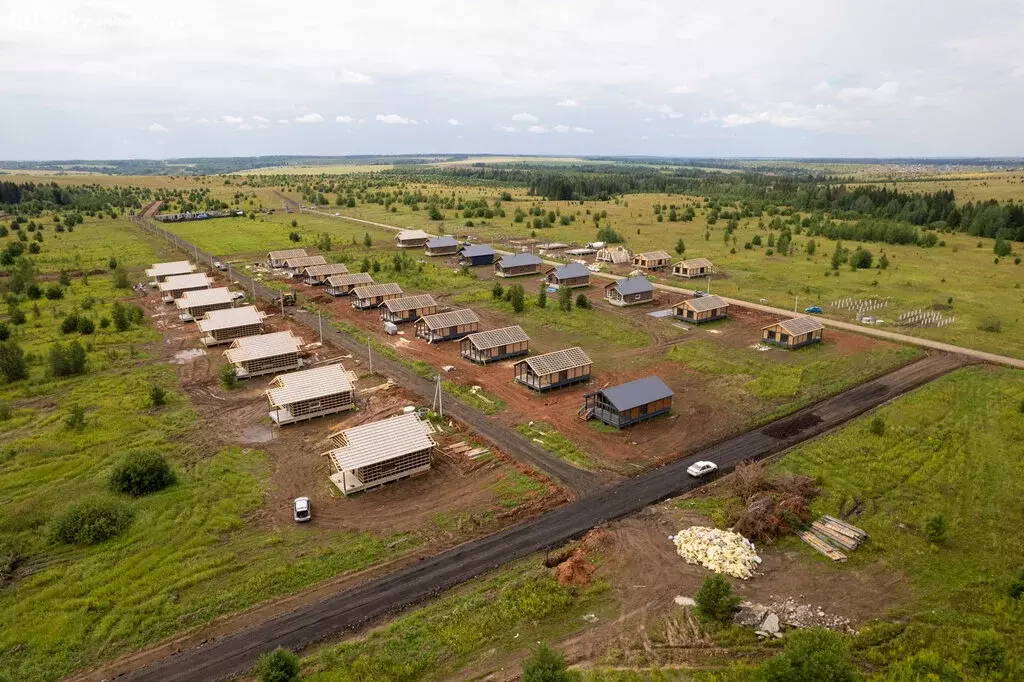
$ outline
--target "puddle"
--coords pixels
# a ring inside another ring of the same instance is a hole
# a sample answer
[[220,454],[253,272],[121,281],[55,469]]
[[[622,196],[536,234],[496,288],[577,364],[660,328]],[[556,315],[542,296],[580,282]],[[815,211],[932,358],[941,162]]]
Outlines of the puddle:
[[272,428],[264,425],[254,425],[245,428],[242,433],[242,442],[248,444],[254,444],[267,443],[273,439],[273,433]]
[[175,364],[185,364],[195,359],[204,355],[205,351],[202,349],[187,349],[178,352],[173,355],[172,362]]

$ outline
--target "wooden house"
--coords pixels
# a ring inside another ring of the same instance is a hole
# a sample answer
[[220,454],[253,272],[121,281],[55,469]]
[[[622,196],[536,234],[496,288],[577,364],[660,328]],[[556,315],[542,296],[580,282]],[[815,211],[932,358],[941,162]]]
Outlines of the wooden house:
[[467,265],[473,267],[493,264],[497,256],[497,254],[493,247],[485,244],[486,245],[474,245],[463,247],[461,253],[463,262]]
[[401,230],[395,237],[396,244],[398,248],[422,248],[431,239],[431,235],[423,231],[424,230]]
[[236,374],[239,379],[243,379],[270,373],[279,373],[299,369],[302,364],[300,355],[302,340],[288,331],[238,338],[233,341],[230,348],[224,352],[226,359],[235,366]]
[[269,415],[274,424],[279,426],[336,413],[354,408],[355,404],[353,375],[340,364],[333,364],[314,368],[281,374],[274,379],[266,393],[271,409]]
[[572,288],[588,287],[590,282],[590,272],[584,264],[578,263],[571,263],[549,270],[546,276],[547,283],[559,285],[559,287]]
[[343,275],[336,275],[328,277],[326,283],[326,292],[333,296],[346,296],[352,292],[355,287],[369,285],[374,283],[372,276],[368,273],[350,273]]
[[613,305],[620,306],[630,306],[653,302],[654,286],[644,276],[635,276],[614,281],[604,286],[604,298]]
[[427,241],[425,245],[425,254],[430,257],[453,255],[459,252],[461,245],[454,237],[448,236],[440,236]]
[[292,258],[304,257],[308,255],[306,249],[301,248],[289,249],[272,251],[267,254],[267,263],[270,268],[279,268],[284,267],[285,261]]
[[356,286],[352,290],[353,299],[352,304],[353,308],[360,309],[370,309],[379,307],[385,301],[403,296],[403,292],[400,286],[396,283],[387,283],[385,284],[373,284]]
[[146,270],[146,275],[151,278],[151,286],[156,287],[168,277],[172,276],[189,274],[195,272],[195,265],[189,261],[181,261],[158,263],[153,264],[150,268]]
[[762,342],[790,349],[822,341],[824,325],[817,319],[810,316],[803,316],[795,318],[783,320],[764,327],[762,331]]
[[345,495],[370,488],[429,470],[431,465],[431,454],[436,445],[432,437],[432,428],[428,422],[421,421],[417,413],[409,413],[343,430],[332,435],[331,440],[338,446],[327,453],[333,472],[330,476],[331,482]]
[[649,376],[644,378],[600,390],[585,396],[585,401],[580,413],[586,418],[595,418],[605,423],[620,429],[668,413],[671,409],[674,392],[657,376]]
[[719,296],[713,295],[704,296],[684,300],[676,304],[673,308],[673,315],[678,319],[697,324],[728,317],[729,304]]
[[306,268],[319,265],[326,265],[326,258],[321,255],[314,255],[310,256],[304,256],[285,259],[283,268],[288,271],[291,276],[300,276]]
[[527,358],[515,363],[514,368],[515,381],[535,390],[544,391],[590,380],[593,362],[582,348],[574,347],[554,352]]
[[672,275],[682,277],[689,278],[704,277],[713,274],[714,270],[713,264],[707,258],[695,258],[680,261],[674,264],[672,268]]
[[529,354],[529,338],[519,325],[471,334],[460,341],[460,352],[461,356],[476,363],[483,364],[504,359]]
[[501,277],[515,277],[535,274],[539,274],[542,263],[542,261],[538,256],[527,253],[520,253],[513,255],[505,256],[498,261],[494,266],[495,270],[495,275]]
[[473,333],[479,331],[480,321],[475,312],[469,309],[462,309],[453,311],[428,315],[417,320],[415,329],[417,337],[425,339],[429,343],[456,340]]
[[169,276],[157,285],[162,296],[162,300],[166,303],[172,303],[185,292],[211,288],[212,279],[204,273],[192,273],[189,274]]
[[437,311],[438,305],[431,295],[423,294],[422,295],[406,296],[389,299],[382,302],[381,320],[395,324],[413,322],[427,315],[434,315]]
[[255,306],[250,305],[237,308],[210,311],[201,319],[197,320],[198,329],[204,334],[200,340],[204,345],[209,346],[228,343],[238,338],[263,334],[265,314],[258,310]]
[[204,317],[208,312],[232,308],[238,297],[225,287],[188,291],[184,292],[181,297],[175,300],[175,304],[179,311],[179,318],[186,322],[198,320]]
[[629,264],[631,259],[630,252],[623,246],[619,245],[612,247],[605,247],[597,250],[595,257],[596,262],[606,262],[614,264]]
[[341,263],[331,263],[327,264],[312,265],[304,269],[303,274],[305,284],[315,286],[326,284],[327,279],[333,276],[349,274],[347,266]]
[[645,270],[656,270],[666,268],[671,264],[671,256],[666,252],[662,250],[646,252],[634,254],[632,258],[632,264],[636,267]]

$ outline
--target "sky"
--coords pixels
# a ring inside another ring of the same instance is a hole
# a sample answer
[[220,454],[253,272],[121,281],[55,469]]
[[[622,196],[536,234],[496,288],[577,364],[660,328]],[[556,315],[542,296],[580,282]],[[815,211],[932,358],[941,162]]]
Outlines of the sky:
[[258,0],[97,1],[35,0],[0,5],[0,159],[144,158],[302,154],[494,153],[498,154],[829,157],[958,156],[1024,156],[1024,2],[927,0],[719,0],[712,2],[621,0],[409,0],[269,2]]

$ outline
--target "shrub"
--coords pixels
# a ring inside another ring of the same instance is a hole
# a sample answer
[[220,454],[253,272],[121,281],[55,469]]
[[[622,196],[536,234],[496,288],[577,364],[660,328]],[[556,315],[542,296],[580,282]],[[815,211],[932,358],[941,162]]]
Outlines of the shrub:
[[10,403],[6,402],[0,402],[0,422],[9,420],[13,414],[12,409]]
[[581,293],[577,297],[575,303],[576,307],[582,309],[591,309],[591,304],[589,300],[586,295]]
[[174,473],[164,455],[153,451],[135,451],[123,456],[113,467],[108,482],[110,490],[136,497],[164,489],[175,481]]
[[793,632],[786,637],[783,651],[763,665],[760,672],[761,679],[777,682],[803,682],[809,680],[837,682],[853,681],[858,676],[850,658],[848,643],[841,635],[822,628],[813,628]]
[[27,320],[25,312],[15,304],[11,304],[8,309],[9,323],[16,325],[24,325]]
[[881,436],[885,434],[886,425],[884,419],[878,416],[877,416],[870,422],[870,429],[871,433],[877,436]]
[[546,308],[547,296],[546,285],[542,284],[538,293],[536,301],[537,308]]
[[7,382],[14,382],[27,378],[28,374],[28,365],[22,348],[13,341],[4,341],[0,343],[0,372]]
[[101,329],[107,329],[110,325],[110,319],[104,316],[100,318],[99,325]]
[[108,261],[108,269],[112,270],[112,271],[116,269],[118,265],[118,261],[115,257],[111,256]]
[[870,251],[863,248],[858,248],[850,254],[850,261],[851,269],[866,269],[872,267],[873,257]]
[[1001,321],[995,318],[986,318],[979,323],[978,328],[981,331],[995,333],[1001,332]]
[[5,341],[9,339],[11,334],[11,330],[9,325],[5,322],[0,322],[0,341]]
[[116,288],[123,289],[128,289],[132,287],[126,270],[122,265],[118,265],[114,270],[113,283]]
[[289,237],[290,241],[294,242],[298,243],[297,242],[301,241],[301,237],[297,232],[293,231],[289,233]]
[[732,586],[725,577],[719,574],[712,574],[705,578],[695,596],[696,612],[703,619],[724,624],[729,623],[740,601],[739,597],[733,594]]
[[888,675],[885,679],[891,682],[961,682],[964,678],[959,665],[930,650],[924,650],[899,662],[890,670]]
[[258,661],[255,670],[258,682],[293,682],[299,679],[300,671],[300,660],[297,654],[279,647],[275,651],[264,654]]
[[510,289],[511,293],[511,297],[510,301],[514,312],[521,313],[525,308],[525,291],[521,285],[515,285]]
[[967,657],[969,665],[983,673],[987,677],[1002,672],[1006,666],[1006,653],[1005,646],[1000,635],[994,631],[990,630],[979,635],[977,639],[967,652]]
[[501,283],[495,282],[491,290],[492,298],[495,300],[502,300],[504,293],[504,288]]
[[64,298],[64,288],[57,284],[52,284],[46,288],[44,294],[47,299],[52,300],[58,300]]
[[227,365],[222,369],[220,377],[222,386],[226,389],[231,390],[237,388],[239,384],[236,368],[232,365]]
[[565,312],[571,311],[572,305],[572,290],[564,287],[559,289],[558,294],[559,309]]
[[568,682],[576,678],[568,672],[564,658],[560,652],[552,649],[545,644],[539,644],[532,652],[530,657],[523,661],[521,682]]
[[364,246],[368,248],[371,247],[373,242],[371,237],[368,232],[364,233],[363,242]]
[[79,318],[77,314],[71,313],[62,320],[60,327],[61,332],[66,335],[73,333],[77,330],[79,322]]
[[162,406],[166,404],[167,393],[165,389],[159,386],[152,386],[149,395],[152,406],[157,407]]
[[66,270],[62,269],[59,274],[59,279],[58,281],[61,286],[66,287],[70,286],[71,284],[70,276]]
[[26,296],[31,300],[37,300],[43,296],[43,292],[40,286],[37,283],[33,282],[26,287],[25,292]]
[[1010,597],[1014,599],[1020,599],[1024,594],[1024,570],[1022,570],[1010,585],[1008,592]]
[[86,350],[79,341],[73,340],[67,343],[56,342],[50,348],[48,358],[50,372],[53,376],[60,377],[84,374],[86,367]]
[[84,316],[78,317],[77,330],[80,334],[87,335],[92,334],[95,330],[95,324],[92,319]]
[[71,506],[58,517],[54,525],[52,536],[54,541],[65,544],[94,545],[105,541],[121,533],[129,527],[133,518],[133,513],[129,505],[119,500],[89,500]]
[[947,519],[941,513],[927,518],[925,525],[925,536],[932,544],[940,544],[945,540],[948,527]]
[[79,430],[85,426],[86,421],[85,417],[86,411],[84,407],[80,405],[77,405],[72,407],[65,419],[65,425],[68,430]]

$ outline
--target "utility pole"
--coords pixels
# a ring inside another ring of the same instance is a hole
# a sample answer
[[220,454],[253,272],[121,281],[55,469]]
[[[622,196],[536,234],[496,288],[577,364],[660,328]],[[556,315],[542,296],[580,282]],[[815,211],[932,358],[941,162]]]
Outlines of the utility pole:
[[443,400],[442,398],[443,394],[441,376],[437,374],[436,382],[433,405],[432,404],[432,409],[439,417],[443,419]]
[[285,303],[284,294],[285,293],[281,292],[280,299],[281,313],[283,319],[285,316]]
[[794,309],[794,313],[796,313],[798,308],[798,296],[795,296]]
[[370,339],[368,337],[367,342],[369,369],[370,373],[373,373],[372,350]]
[[322,315],[320,310],[318,309],[318,317],[319,339],[322,346],[323,341],[322,322]]
[[710,296],[711,292],[711,277],[712,276],[708,275],[707,280],[707,292]]

